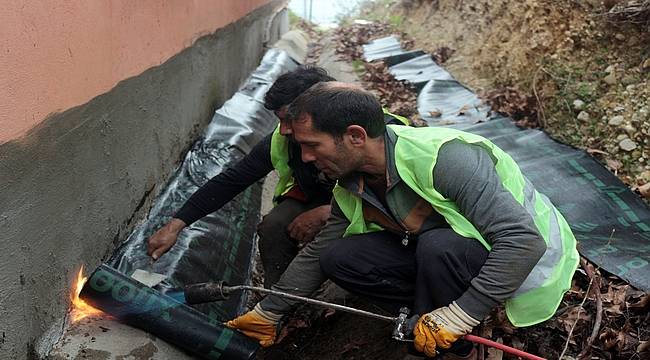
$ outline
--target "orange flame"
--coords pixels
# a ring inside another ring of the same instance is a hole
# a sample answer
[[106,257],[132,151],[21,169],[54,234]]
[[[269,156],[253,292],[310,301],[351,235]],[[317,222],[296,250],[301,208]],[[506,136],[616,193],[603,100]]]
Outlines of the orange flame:
[[78,321],[88,316],[103,314],[100,310],[94,308],[86,303],[86,302],[79,298],[79,295],[84,285],[88,278],[83,276],[83,267],[82,265],[77,275],[77,279],[74,285],[71,295],[72,310],[71,311],[71,320],[73,323]]

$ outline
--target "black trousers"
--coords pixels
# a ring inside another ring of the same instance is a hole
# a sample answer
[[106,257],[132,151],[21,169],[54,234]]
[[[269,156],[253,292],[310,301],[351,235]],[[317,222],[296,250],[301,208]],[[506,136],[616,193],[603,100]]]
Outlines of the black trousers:
[[[451,303],[462,295],[468,288],[472,279],[477,276],[489,253],[477,240],[462,237],[449,228],[429,230],[409,241],[407,246],[402,245],[400,236],[387,232],[379,232],[343,238],[333,243],[320,257],[321,270],[336,284],[351,292],[361,295],[396,315],[402,306],[408,306],[414,314],[420,315]],[[455,348],[468,346],[460,342]]]
[[274,207],[268,214],[264,216],[257,228],[259,239],[259,244],[260,256],[265,274],[264,287],[269,288],[278,281],[290,263],[297,254],[299,250],[299,245],[297,241],[289,236],[287,228],[296,217],[301,214],[316,207],[323,205],[321,202],[311,202],[305,203],[291,198],[287,198]]

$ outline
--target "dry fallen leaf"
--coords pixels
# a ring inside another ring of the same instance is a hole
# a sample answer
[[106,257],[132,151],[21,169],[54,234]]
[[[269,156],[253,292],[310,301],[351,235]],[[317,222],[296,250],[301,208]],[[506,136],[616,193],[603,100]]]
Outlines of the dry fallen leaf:
[[641,341],[637,347],[636,351],[638,352],[636,353],[641,353],[643,352],[650,351],[650,341]]
[[434,110],[429,112],[429,115],[432,117],[437,118],[435,117],[439,117],[443,114],[437,109]]
[[[487,351],[488,355],[487,354],[486,360],[502,360],[503,358],[503,351],[492,347],[488,347]],[[495,342],[502,343],[504,343],[503,342],[502,338],[498,338]]]
[[324,312],[323,317],[327,319],[337,313],[335,309],[327,308]]
[[606,152],[598,149],[589,148],[585,151],[590,154],[593,155],[593,154],[610,155]]
[[613,171],[619,170],[623,165],[621,161],[611,159],[607,159],[606,162],[608,168]]
[[465,115],[467,111],[471,109],[471,106],[470,106],[466,104],[460,110],[459,108],[458,115],[460,116]]
[[627,303],[627,308],[631,310],[646,311],[650,310],[650,293],[645,293],[645,294],[641,296],[639,300],[633,303]]
[[582,321],[587,321],[591,319],[591,316],[582,308],[578,305],[577,305],[570,308],[557,319],[561,326],[562,326],[566,333],[569,333],[571,329],[574,325],[574,323]]
[[638,190],[643,197],[650,199],[650,183],[647,183],[647,184],[639,186],[638,189]]

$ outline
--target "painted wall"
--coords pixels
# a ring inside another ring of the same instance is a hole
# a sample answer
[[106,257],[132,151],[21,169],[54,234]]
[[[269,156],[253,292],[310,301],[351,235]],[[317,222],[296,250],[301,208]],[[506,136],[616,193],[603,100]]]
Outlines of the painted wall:
[[236,20],[271,0],[176,0],[168,1],[150,0],[66,1],[49,0],[45,1],[7,1],[0,8],[1,51],[0,56],[0,99],[0,144],[22,135],[49,115],[82,104],[114,87],[119,81],[134,76],[151,67],[162,63],[181,50],[191,45],[196,39]]
[[[32,359],[44,353],[61,332],[72,282],[80,265],[92,270],[109,256],[135,225],[148,211],[151,202],[214,113],[260,62],[267,41],[275,41],[269,30],[277,35],[278,23],[286,23],[286,11],[278,12],[285,5],[283,0],[257,1],[144,1],[148,4],[183,4],[224,6],[228,3],[243,12],[235,3],[248,3],[251,11],[227,25],[213,25],[212,30],[198,30],[193,27],[184,43],[175,43],[176,54],[167,47],[156,47],[156,51],[137,52],[137,44],[126,41],[124,50],[114,39],[111,47],[122,50],[112,54],[114,63],[111,72],[101,69],[93,52],[103,48],[88,40],[82,52],[90,63],[69,65],[69,60],[48,61],[50,68],[30,70],[17,62],[12,66],[21,68],[24,75],[11,86],[11,91],[20,91],[35,104],[34,99],[49,98],[51,108],[41,108],[46,119],[38,118],[35,111],[26,106],[22,130],[14,129],[13,138],[0,144],[0,340],[0,359]],[[36,45],[67,50],[56,37]],[[139,1],[76,1],[91,4],[107,3],[138,6]],[[176,7],[160,19],[182,18],[185,14]],[[141,11],[138,16],[123,18],[124,24],[145,21]],[[1,111],[4,117],[11,109],[3,98]],[[27,28],[35,29],[41,20],[30,19]],[[149,38],[138,33],[141,46],[147,46]],[[90,33],[101,20],[85,23]],[[105,80],[99,85],[93,81],[96,72]],[[77,18],[65,12],[51,18]],[[170,34],[159,37],[152,30],[147,36],[161,40]],[[50,89],[40,95],[36,89],[41,87]],[[57,63],[65,73],[54,72]],[[120,59],[132,64],[123,67]],[[120,14],[137,12],[123,9]],[[85,91],[75,92],[75,87],[82,87]],[[29,83],[34,93],[27,92]],[[142,32],[150,30],[137,27]]]

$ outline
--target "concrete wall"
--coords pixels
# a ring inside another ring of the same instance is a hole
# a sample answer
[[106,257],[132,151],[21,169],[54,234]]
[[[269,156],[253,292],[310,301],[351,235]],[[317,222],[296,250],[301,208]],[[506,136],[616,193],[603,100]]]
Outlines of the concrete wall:
[[[287,21],[275,15],[283,0],[258,1],[259,7],[252,7],[248,15],[197,40],[165,61],[118,83],[108,91],[82,104],[34,122],[27,133],[0,144],[0,312],[0,359],[21,359],[33,357],[36,340],[48,329],[56,331],[68,307],[70,286],[80,265],[92,269],[105,259],[146,212],[151,200],[216,109],[235,92],[239,84],[258,64],[264,50],[264,42],[276,40],[268,35],[269,29],[277,29],[277,21]],[[90,77],[95,69],[90,67],[74,69]]]

